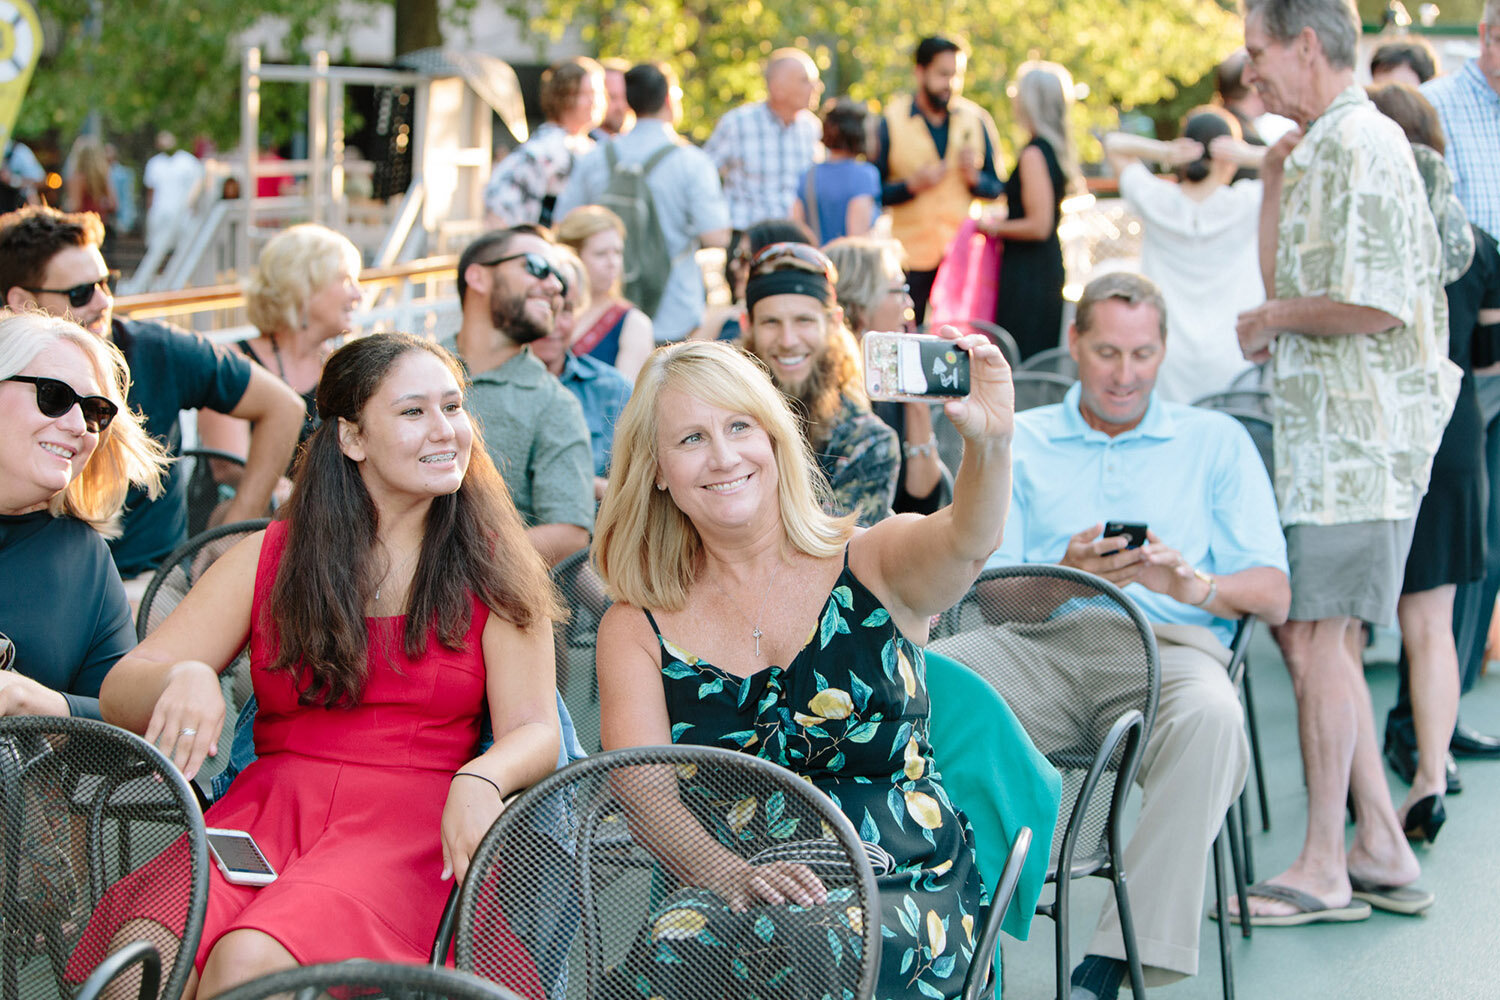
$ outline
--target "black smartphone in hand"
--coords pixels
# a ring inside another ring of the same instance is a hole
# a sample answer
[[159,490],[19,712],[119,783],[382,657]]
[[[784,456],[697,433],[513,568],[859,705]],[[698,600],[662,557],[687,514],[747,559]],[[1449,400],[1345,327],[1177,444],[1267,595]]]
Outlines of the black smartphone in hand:
[[1110,521],[1105,524],[1102,537],[1112,537],[1123,536],[1127,538],[1126,549],[1136,549],[1147,543],[1147,523],[1141,523],[1114,521]]

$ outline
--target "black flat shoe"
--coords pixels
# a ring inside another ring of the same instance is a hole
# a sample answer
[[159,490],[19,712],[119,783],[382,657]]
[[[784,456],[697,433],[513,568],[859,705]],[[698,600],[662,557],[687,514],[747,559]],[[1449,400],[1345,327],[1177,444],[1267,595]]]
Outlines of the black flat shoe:
[[1453,753],[1459,757],[1493,758],[1500,757],[1500,738],[1477,731],[1460,722],[1456,725],[1450,746]]
[[1436,795],[1429,795],[1417,801],[1409,810],[1403,825],[1408,841],[1434,843],[1439,832],[1446,820],[1446,812],[1442,796]]

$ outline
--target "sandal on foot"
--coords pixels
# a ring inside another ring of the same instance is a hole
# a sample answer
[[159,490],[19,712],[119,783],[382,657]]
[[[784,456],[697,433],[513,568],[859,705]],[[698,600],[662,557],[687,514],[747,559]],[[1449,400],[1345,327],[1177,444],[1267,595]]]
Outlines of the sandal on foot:
[[[1289,914],[1249,914],[1249,920],[1252,927],[1274,927],[1297,926],[1321,922],[1354,922],[1368,919],[1372,912],[1370,904],[1362,899],[1353,899],[1348,905],[1339,907],[1331,906],[1308,893],[1273,882],[1260,882],[1248,888],[1247,896],[1265,898],[1284,902],[1296,907],[1296,911]],[[1239,925],[1241,914],[1229,914],[1231,924]],[[1218,919],[1216,906],[1208,916]]]
[[1410,886],[1385,885],[1366,881],[1350,873],[1350,881],[1355,899],[1363,900],[1375,908],[1403,915],[1421,915],[1435,903],[1435,893]]

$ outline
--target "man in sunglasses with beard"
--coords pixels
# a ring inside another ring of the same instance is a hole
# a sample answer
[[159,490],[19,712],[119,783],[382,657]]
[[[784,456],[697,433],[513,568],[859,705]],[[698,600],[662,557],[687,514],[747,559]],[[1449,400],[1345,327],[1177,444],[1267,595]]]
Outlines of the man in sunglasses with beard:
[[[131,368],[127,406],[144,414],[147,430],[177,456],[181,449],[180,411],[205,408],[251,422],[252,434],[245,467],[235,495],[223,512],[226,523],[261,517],[267,514],[272,489],[291,458],[306,411],[301,397],[276,375],[189,331],[158,322],[121,319],[112,315],[111,274],[100,250],[105,230],[94,213],[65,214],[47,206],[30,206],[0,217],[0,289],[10,310],[39,309],[71,320],[119,346]],[[150,572],[187,537],[186,473],[180,463],[172,465],[163,495],[154,501],[133,487],[127,498],[121,537],[109,540],[113,557],[133,599],[138,601]]]
[[891,513],[900,461],[897,433],[872,413],[864,390],[862,367],[857,346],[833,297],[838,276],[830,260],[813,246],[799,243],[778,243],[765,247],[752,261],[745,292],[749,324],[743,343],[747,350],[765,364],[778,387],[800,417],[805,434],[822,471],[832,487],[835,513],[857,513],[860,525],[873,524]]
[[593,525],[593,461],[588,429],[578,400],[552,376],[527,346],[551,333],[566,292],[565,278],[554,268],[555,248],[548,230],[531,224],[485,233],[468,246],[459,257],[457,283],[463,319],[455,339],[444,344],[463,360],[472,382],[464,405],[481,426],[487,451],[499,469],[535,545],[552,566],[588,544]]

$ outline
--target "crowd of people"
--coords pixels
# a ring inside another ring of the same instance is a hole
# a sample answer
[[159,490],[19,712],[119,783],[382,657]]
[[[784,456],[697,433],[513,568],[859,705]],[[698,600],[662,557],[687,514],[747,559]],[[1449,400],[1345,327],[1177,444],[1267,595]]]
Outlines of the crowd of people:
[[[829,794],[878,856],[883,949],[876,997],[958,996],[995,872],[981,872],[963,802],[950,799],[931,755],[924,657],[930,626],[989,566],[1053,562],[1123,586],[1149,620],[1160,653],[1161,702],[1141,760],[1141,816],[1125,849],[1137,949],[1150,986],[1197,974],[1206,858],[1250,763],[1238,697],[1225,671],[1236,621],[1251,614],[1272,626],[1294,684],[1308,799],[1305,843],[1295,861],[1217,918],[1271,927],[1426,911],[1416,845],[1435,841],[1460,780],[1452,753],[1500,756],[1500,741],[1457,723],[1459,696],[1478,676],[1500,574],[1500,408],[1500,159],[1500,0],[1485,2],[1478,57],[1439,77],[1431,52],[1406,41],[1376,51],[1370,91],[1356,82],[1359,20],[1351,0],[1246,0],[1243,49],[1219,67],[1220,102],[1187,113],[1177,140],[1107,135],[1103,149],[1145,231],[1141,273],[1111,272],[1088,280],[1065,327],[1059,206],[1081,183],[1066,68],[1038,60],[1019,67],[1011,93],[1027,138],[1008,177],[991,115],[962,96],[966,46],[936,35],[915,48],[912,87],[875,114],[847,97],[826,101],[807,53],[777,48],[765,62],[766,99],[730,111],[701,150],[678,137],[681,92],[668,65],[566,60],[542,78],[543,126],[497,166],[486,190],[487,229],[456,260],[457,332],[440,343],[400,333],[357,336],[360,253],[323,225],[293,225],[266,243],[245,294],[255,338],[227,348],[166,324],[114,316],[103,217],[119,207],[102,149],[82,147],[72,213],[31,204],[0,218],[0,602],[0,715],[87,715],[142,733],[192,779],[210,755],[231,754],[206,821],[250,832],[280,876],[263,889],[212,880],[189,996],[211,996],[266,971],[352,957],[422,961],[447,893],[509,796],[580,754],[555,673],[552,624],[566,616],[547,571],[586,547],[612,600],[596,636],[600,721],[605,749],[669,743],[729,747],[791,767]],[[1062,402],[1017,412],[1010,363],[988,335],[932,328],[971,358],[970,394],[943,406],[869,399],[860,348],[867,332],[921,329],[955,239],[998,240],[993,317],[1026,357],[1063,346],[1078,373]],[[187,532],[181,412],[196,411],[202,442],[245,459],[215,519],[276,518],[222,554],[160,626],[136,644],[133,600]],[[781,860],[704,876],[708,933],[749,906],[816,903],[823,886],[806,866]],[[1361,660],[1364,627],[1400,623],[1402,693],[1386,724],[1384,753],[1411,792],[1391,801]],[[1128,969],[1120,916],[1111,899],[1072,978],[1073,1000],[1113,1000]],[[1258,367],[1276,445],[1270,470],[1240,421],[1192,402]],[[995,631],[995,661],[1015,667],[1003,695],[1029,732],[1047,726],[1045,672]],[[95,909],[83,939],[101,948],[150,920],[127,878]],[[671,990],[672,963],[643,938],[622,966],[645,994]],[[217,676],[247,648],[255,698],[228,719]],[[695,250],[724,247],[731,306],[709,310]],[[936,450],[939,421],[963,439],[962,461],[949,469]],[[1144,545],[1105,531],[1110,521],[1148,524]],[[905,916],[914,907],[948,930],[940,945]],[[1292,123],[1268,144],[1255,127],[1266,111]]]

